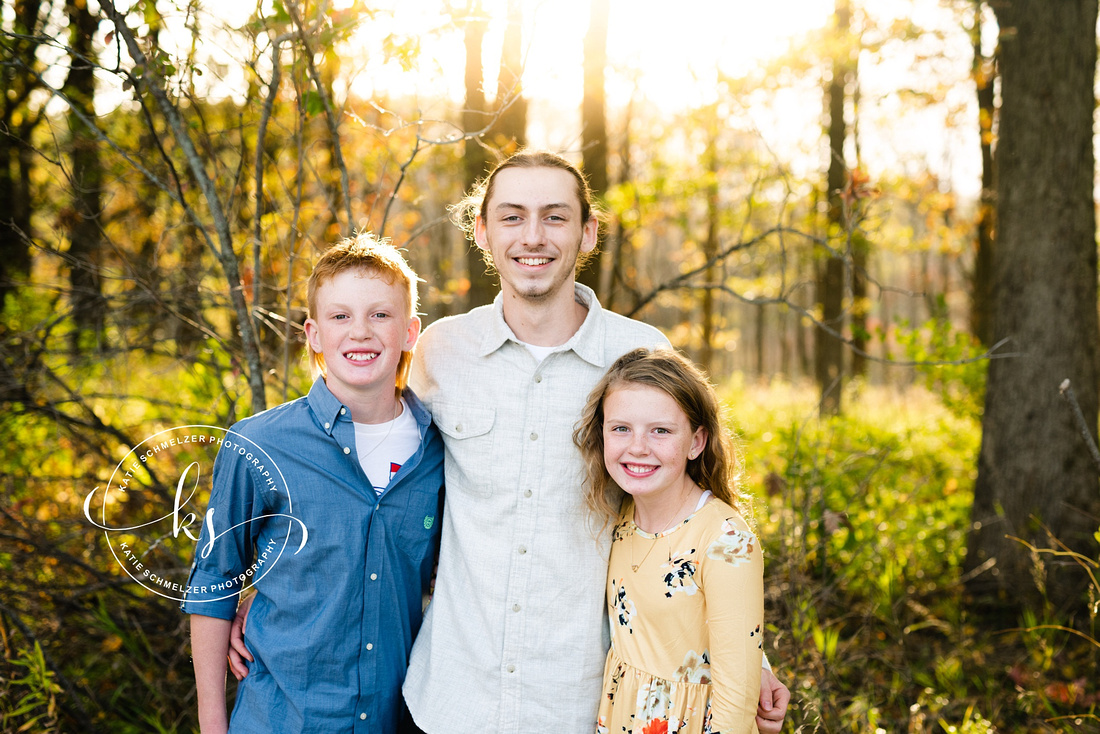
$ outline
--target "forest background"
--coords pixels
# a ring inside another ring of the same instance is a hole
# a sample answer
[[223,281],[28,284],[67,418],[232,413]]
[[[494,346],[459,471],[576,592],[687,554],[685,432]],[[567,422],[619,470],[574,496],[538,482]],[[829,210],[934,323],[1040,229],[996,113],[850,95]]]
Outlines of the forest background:
[[[1094,130],[1097,0],[782,0],[769,5],[698,3],[671,10],[653,2],[472,0],[340,4],[278,0],[253,6],[163,0],[4,0],[0,14],[0,440],[0,732],[197,732],[186,620],[173,599],[135,570],[139,561],[182,583],[194,548],[177,510],[182,468],[210,457],[182,443],[164,450],[177,471],[127,470],[126,458],[180,426],[223,426],[309,390],[301,338],[307,272],[322,249],[358,229],[392,238],[422,276],[425,323],[491,300],[495,281],[449,218],[448,208],[498,158],[528,144],[558,150],[582,164],[607,214],[599,260],[581,275],[607,307],[657,325],[719,383],[746,453],[745,481],[767,549],[768,653],[793,693],[787,731],[1100,731],[1097,622],[1100,515]],[[131,561],[118,549],[145,539],[146,548]],[[201,476],[185,502],[205,505]]]

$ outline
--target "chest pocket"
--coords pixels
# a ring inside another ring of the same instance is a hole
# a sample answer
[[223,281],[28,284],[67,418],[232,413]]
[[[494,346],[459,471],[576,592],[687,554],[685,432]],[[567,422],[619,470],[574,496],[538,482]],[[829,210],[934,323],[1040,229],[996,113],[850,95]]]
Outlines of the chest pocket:
[[432,547],[431,542],[441,534],[441,504],[439,494],[435,492],[411,488],[407,493],[408,502],[403,514],[404,519],[400,526],[401,550],[417,564],[435,560],[429,552]]
[[496,420],[495,411],[488,408],[437,401],[432,406],[435,424],[443,436],[446,452],[446,484],[448,491],[480,497],[488,497],[493,493],[494,476],[499,476],[497,462],[507,462],[507,457],[494,454],[494,427]]

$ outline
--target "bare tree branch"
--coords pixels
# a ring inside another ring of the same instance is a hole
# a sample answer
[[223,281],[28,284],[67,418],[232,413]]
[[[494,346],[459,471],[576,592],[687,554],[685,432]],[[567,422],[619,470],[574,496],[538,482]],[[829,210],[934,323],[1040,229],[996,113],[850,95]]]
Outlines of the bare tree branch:
[[346,165],[343,158],[338,121],[332,106],[332,102],[314,61],[314,51],[311,45],[296,1],[292,0],[284,5],[298,30],[299,38],[303,46],[308,71],[324,107],[325,117],[333,142],[332,149],[341,177],[342,195],[343,195],[347,227],[349,232],[354,226],[355,221],[352,213],[349,178]]
[[193,178],[203,193],[218,241],[216,248],[205,228],[200,228],[216,255],[226,277],[232,304],[237,317],[246,362],[248,366],[248,379],[252,396],[252,412],[260,412],[266,408],[262,367],[256,338],[252,326],[249,309],[244,297],[237,259],[233,249],[232,234],[222,201],[191,139],[186,125],[178,109],[167,96],[163,79],[141,49],[123,16],[116,8],[112,0],[103,0],[102,8],[114,25],[116,33],[124,42],[130,55],[145,70],[140,79],[141,85],[156,101],[186,159]]

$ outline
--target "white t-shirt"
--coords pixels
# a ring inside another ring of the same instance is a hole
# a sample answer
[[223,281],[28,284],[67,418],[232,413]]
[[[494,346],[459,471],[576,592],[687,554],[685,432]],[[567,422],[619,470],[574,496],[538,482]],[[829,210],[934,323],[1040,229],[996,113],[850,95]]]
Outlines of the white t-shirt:
[[393,421],[377,424],[354,423],[357,455],[361,465],[376,494],[381,495],[400,468],[416,451],[420,443],[419,427],[404,400],[400,399],[401,412]]
[[540,363],[551,353],[559,348],[556,346],[541,346],[529,344],[524,342],[520,342],[536,359]]

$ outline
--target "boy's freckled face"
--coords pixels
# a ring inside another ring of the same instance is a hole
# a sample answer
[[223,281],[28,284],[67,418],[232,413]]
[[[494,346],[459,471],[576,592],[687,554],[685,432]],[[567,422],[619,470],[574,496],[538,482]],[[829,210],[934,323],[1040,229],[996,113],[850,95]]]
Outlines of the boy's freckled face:
[[373,394],[380,390],[394,388],[397,369],[402,352],[414,348],[420,331],[420,320],[416,317],[409,318],[406,292],[396,280],[392,283],[374,273],[364,270],[347,270],[318,285],[316,296],[316,313],[306,320],[305,331],[312,349],[322,354],[326,365],[326,384],[333,395],[344,402],[352,402],[352,396]]

